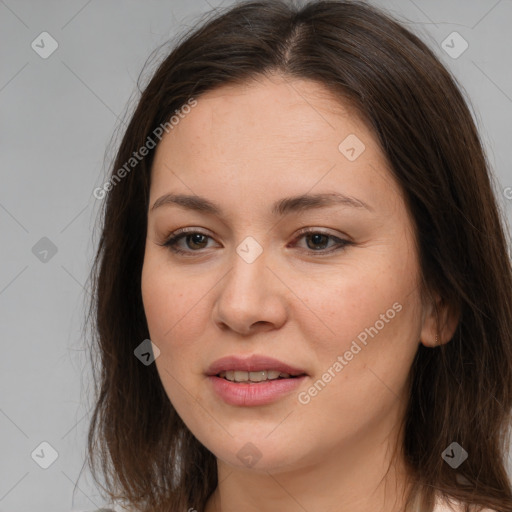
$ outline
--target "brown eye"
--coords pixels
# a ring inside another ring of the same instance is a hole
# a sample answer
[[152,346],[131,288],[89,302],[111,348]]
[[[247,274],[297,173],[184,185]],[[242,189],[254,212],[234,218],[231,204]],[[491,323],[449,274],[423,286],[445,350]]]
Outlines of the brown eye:
[[[187,231],[180,230],[171,234],[165,242],[160,245],[167,247],[174,253],[186,256],[193,256],[197,253],[200,254],[203,249],[207,249],[208,239],[214,239],[210,236],[201,232],[189,230]],[[350,241],[341,239],[333,235],[317,231],[309,230],[305,230],[294,240],[295,244],[299,240],[306,239],[306,246],[303,250],[317,256],[327,255],[334,252],[345,249],[344,248],[354,243]],[[328,250],[328,246],[330,241],[336,242]],[[184,245],[179,243],[183,240],[185,241]]]
[[[200,249],[205,248],[200,244],[204,244],[207,243],[207,236],[200,233],[196,233],[192,234],[189,234],[184,236],[185,241],[191,240],[193,245],[189,245],[186,241],[186,243],[189,248],[193,248]],[[200,245],[200,247],[197,247],[197,245]]]
[[[184,231],[180,230],[171,234],[164,243],[160,244],[161,245],[168,248],[173,252],[186,255],[193,255],[194,252],[199,252],[203,249],[207,248],[208,239],[212,239],[209,235],[196,231]],[[185,242],[185,246],[178,246],[183,239]]]
[[[320,233],[311,233],[313,234],[308,234],[305,236],[306,240],[310,239],[313,246],[313,248],[308,242],[308,248],[313,249],[324,249],[326,248],[322,246],[325,246],[328,242],[331,237],[327,235]],[[317,246],[320,245],[323,247],[314,247]]]
[[[344,249],[345,247],[354,244],[351,241],[342,239],[332,235],[318,231],[310,230],[303,230],[296,239],[295,242],[303,238],[306,240],[306,251],[319,256],[326,255]],[[327,249],[328,244],[331,240],[335,242],[331,248]]]

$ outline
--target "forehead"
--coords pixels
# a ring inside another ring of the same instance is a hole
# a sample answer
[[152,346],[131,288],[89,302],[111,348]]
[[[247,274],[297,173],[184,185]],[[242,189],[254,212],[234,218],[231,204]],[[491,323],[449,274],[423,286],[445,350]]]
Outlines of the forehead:
[[[181,133],[198,141],[205,140],[209,142],[222,137],[225,144],[227,135],[236,139],[253,135],[256,140],[266,140],[276,135],[280,136],[273,143],[303,140],[310,143],[312,137],[330,139],[330,135],[337,138],[347,130],[359,133],[361,137],[366,138],[369,131],[349,102],[337,97],[322,84],[312,81],[287,78],[280,75],[259,76],[241,84],[227,84],[205,93],[198,98],[198,104],[187,118],[187,123],[182,122],[173,130],[175,134]],[[333,123],[333,116],[336,116],[338,123]],[[245,151],[251,151],[249,146]]]
[[162,140],[158,146],[153,166],[152,187],[162,193],[172,186],[193,188],[194,193],[203,195],[223,188],[226,193],[239,185],[255,194],[260,192],[264,198],[271,192],[269,186],[295,194],[305,193],[313,187],[333,187],[344,193],[364,195],[368,203],[382,202],[383,194],[388,200],[401,195],[399,188],[392,178],[386,158],[373,134],[351,105],[337,97],[321,84],[311,81],[272,76],[259,78],[243,84],[225,85],[199,96],[196,104]]

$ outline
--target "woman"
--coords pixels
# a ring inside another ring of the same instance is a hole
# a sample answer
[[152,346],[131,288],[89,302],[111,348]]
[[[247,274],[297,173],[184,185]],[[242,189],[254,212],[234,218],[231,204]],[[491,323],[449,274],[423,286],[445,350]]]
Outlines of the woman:
[[505,465],[511,403],[512,275],[504,228],[492,190],[491,175],[473,119],[455,81],[425,44],[386,14],[360,1],[319,1],[300,7],[274,2],[245,2],[213,16],[184,38],[159,67],[144,90],[121,143],[109,181],[94,194],[104,200],[103,231],[91,277],[96,296],[90,311],[97,334],[92,352],[100,356],[96,406],[89,431],[89,454],[93,475],[99,458],[109,497],[139,511],[371,511],[512,510],[512,492]]

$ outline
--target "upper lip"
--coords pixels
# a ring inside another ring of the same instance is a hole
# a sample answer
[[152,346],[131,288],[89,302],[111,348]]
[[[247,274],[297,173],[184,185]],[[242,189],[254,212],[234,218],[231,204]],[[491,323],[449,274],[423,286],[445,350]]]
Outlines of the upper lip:
[[265,370],[275,370],[295,376],[302,375],[306,375],[305,371],[273,358],[261,355],[254,354],[248,357],[229,356],[219,359],[212,363],[207,370],[207,375],[214,376],[224,371],[236,370],[241,371],[253,372]]

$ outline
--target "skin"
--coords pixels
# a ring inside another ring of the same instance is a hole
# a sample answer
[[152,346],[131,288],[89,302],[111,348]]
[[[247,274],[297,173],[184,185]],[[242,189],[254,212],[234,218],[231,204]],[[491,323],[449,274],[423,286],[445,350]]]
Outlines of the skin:
[[[147,238],[142,276],[142,295],[151,338],[161,351],[155,362],[166,393],[190,431],[216,456],[220,483],[207,504],[206,512],[263,511],[400,511],[408,473],[400,455],[392,461],[393,448],[402,444],[398,429],[407,405],[407,378],[420,342],[428,346],[449,341],[457,324],[435,295],[441,315],[437,329],[432,302],[423,303],[419,286],[419,266],[412,221],[384,155],[371,132],[353,111],[318,83],[272,75],[243,85],[223,86],[198,98],[198,103],[159,144],[153,163]],[[220,356],[255,354],[269,355],[306,371],[308,376],[299,389],[266,406],[246,407],[229,405],[215,394],[204,372]],[[292,195],[337,191],[364,201],[373,211],[339,205],[292,213],[282,218],[271,215],[273,202]],[[362,348],[308,404],[300,403],[297,393],[307,391],[349,348],[360,333],[376,323],[396,302],[403,308]],[[172,192],[202,196],[222,206],[222,217],[169,204],[150,211],[159,196]],[[161,245],[172,231],[192,226],[208,237],[184,237],[177,245],[192,256],[177,255]],[[257,240],[264,252],[249,264],[235,250],[248,235]],[[365,150],[352,162],[337,147],[351,133],[365,144]],[[353,243],[330,254],[338,240],[296,235],[305,226]],[[250,441],[262,456],[254,466],[248,467],[236,455]]]

